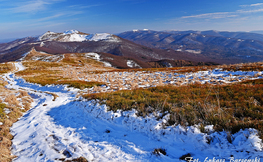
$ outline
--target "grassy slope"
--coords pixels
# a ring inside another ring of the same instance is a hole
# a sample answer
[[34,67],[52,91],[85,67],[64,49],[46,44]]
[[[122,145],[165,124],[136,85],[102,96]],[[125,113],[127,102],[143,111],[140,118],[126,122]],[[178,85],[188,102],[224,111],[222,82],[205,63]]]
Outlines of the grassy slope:
[[138,115],[144,116],[157,110],[163,112],[168,112],[171,114],[169,124],[171,125],[175,123],[187,126],[197,124],[201,124],[201,126],[213,124],[215,129],[216,130],[220,131],[224,129],[233,133],[245,128],[255,128],[259,130],[262,138],[263,128],[263,80],[257,81],[246,81],[245,83],[235,84],[224,86],[200,85],[201,84],[190,85],[178,87],[172,86],[157,87],[146,89],[139,89],[128,91],[120,91],[112,93],[105,93],[84,95],[84,97],[88,99],[99,99],[110,107],[110,110],[115,110],[119,109],[126,110],[134,109],[138,110]]
[[[96,61],[92,59],[88,59],[83,55],[85,54],[74,54],[74,57],[70,54],[66,54],[64,55],[64,59],[60,62],[55,62],[35,61],[30,59],[34,56],[44,56],[42,55],[53,56],[51,55],[45,54],[41,54],[35,51],[34,51],[27,55],[26,60],[28,61],[23,62],[23,65],[28,68],[15,74],[22,77],[26,80],[26,81],[43,85],[43,86],[49,84],[67,84],[72,87],[83,89],[84,88],[89,88],[95,86],[99,86],[105,83],[97,82],[90,82],[80,81],[75,78],[69,78],[65,76],[63,76],[63,70],[65,70],[68,68],[84,68],[85,64],[88,64],[93,66],[94,67],[102,68],[103,63]],[[60,70],[55,70],[51,68],[56,68]]]

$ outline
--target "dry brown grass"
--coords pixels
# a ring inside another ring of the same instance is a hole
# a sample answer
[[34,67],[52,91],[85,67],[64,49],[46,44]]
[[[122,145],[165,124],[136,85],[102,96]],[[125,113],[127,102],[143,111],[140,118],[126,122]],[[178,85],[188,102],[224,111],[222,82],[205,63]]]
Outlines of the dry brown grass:
[[9,94],[11,95],[6,96],[5,101],[6,102],[11,106],[18,106],[19,108],[20,104],[19,106],[19,101],[18,101],[16,96],[13,94]]
[[[228,65],[220,65],[202,66],[193,66],[181,67],[163,68],[151,68],[133,69],[117,69],[107,71],[109,72],[138,72],[142,71],[151,72],[158,72],[162,71],[163,72],[174,72],[181,73],[192,72],[203,71],[212,70],[216,68],[222,68],[223,70],[234,71],[239,71],[237,70],[246,71],[263,71],[263,62],[255,62],[253,63],[244,63]],[[104,73],[104,71],[96,71],[92,73],[94,73],[101,74],[99,73]]]
[[263,62],[255,62],[253,63],[245,63],[230,65],[224,65],[220,66],[224,69],[222,70],[235,71],[240,71],[238,70],[243,71],[263,71]]
[[8,84],[6,81],[1,80],[1,77],[0,79],[0,88],[2,85],[2,87]]
[[0,74],[7,73],[15,69],[15,67],[13,63],[1,63],[0,66]]
[[138,111],[138,116],[145,116],[150,113],[160,111],[164,114],[168,112],[172,115],[170,115],[169,125],[176,124],[180,124],[185,126],[189,126],[197,124],[210,125],[214,125],[214,129],[218,131],[226,130],[235,133],[241,129],[250,128],[254,128],[258,130],[261,138],[263,138],[263,79],[248,81],[240,83],[224,85],[198,84],[190,84],[182,86],[162,86],[145,89],[126,90],[109,93],[96,93],[84,95],[83,96],[88,99],[99,99],[104,104],[108,105],[110,110],[115,111],[119,109],[124,111],[134,109]]
[[26,97],[30,97],[30,95],[25,91],[20,90],[19,93],[20,93],[18,97],[19,98]]
[[0,151],[1,149],[0,160],[2,162],[8,162],[12,161],[13,158],[16,158],[10,154],[10,150],[9,149],[11,146],[12,145],[11,140],[5,137],[0,137]]
[[[12,141],[13,137],[11,133],[10,135],[10,129],[9,129],[18,119],[18,118],[22,116],[22,112],[24,112],[30,109],[31,103],[33,101],[31,97],[24,91],[20,90],[20,91],[6,89],[3,85],[0,84],[0,98],[4,98],[2,99],[7,103],[5,104],[1,103],[4,101],[0,100],[0,121],[4,124],[0,126],[0,161],[3,162],[10,162],[15,157],[11,155],[10,148],[12,144],[11,139]],[[9,109],[11,113],[5,114],[4,110],[5,108]],[[20,98],[22,102],[19,104],[18,98]],[[21,93],[17,96],[15,96],[16,93]],[[23,106],[24,109],[22,109],[22,104]]]
[[[81,75],[79,74],[84,74],[90,71],[94,71],[98,70],[103,71],[108,70],[112,70],[113,68],[104,67],[102,63],[92,59],[86,57],[84,53],[72,54],[63,54],[63,59],[58,62],[46,62],[47,58],[53,57],[54,55],[45,54],[37,52],[33,49],[27,56],[22,64],[28,68],[15,74],[22,77],[26,80],[26,81],[36,83],[43,85],[52,84],[62,84],[79,85],[79,81],[78,79]],[[37,60],[39,61],[31,60],[37,57],[41,57],[42,61]]]

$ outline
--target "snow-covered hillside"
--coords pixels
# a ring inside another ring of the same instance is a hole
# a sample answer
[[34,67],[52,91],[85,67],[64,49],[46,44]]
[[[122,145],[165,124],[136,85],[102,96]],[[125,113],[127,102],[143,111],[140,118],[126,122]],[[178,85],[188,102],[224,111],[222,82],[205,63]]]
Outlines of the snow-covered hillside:
[[92,41],[99,41],[103,40],[110,41],[119,41],[121,40],[117,37],[111,34],[107,33],[100,33],[90,34],[82,33],[76,30],[68,30],[62,33],[57,33],[49,31],[42,35],[37,39],[40,41],[51,41],[68,42],[75,42]]

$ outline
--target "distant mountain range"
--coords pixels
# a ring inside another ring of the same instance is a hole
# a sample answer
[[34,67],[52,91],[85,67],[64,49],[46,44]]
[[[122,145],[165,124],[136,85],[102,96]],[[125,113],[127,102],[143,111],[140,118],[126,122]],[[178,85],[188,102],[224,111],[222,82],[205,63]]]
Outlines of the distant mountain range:
[[192,56],[204,57],[219,63],[231,63],[250,62],[263,61],[263,35],[255,33],[247,32],[221,32],[212,30],[208,31],[163,31],[141,30],[134,30],[118,34],[118,36],[123,38],[148,47],[161,49],[173,51],[179,51],[188,53],[192,53]]
[[256,31],[251,31],[249,32],[254,33],[263,34],[263,30],[260,30]]
[[48,31],[42,35],[34,37],[28,37],[16,40],[6,43],[0,43],[0,62],[14,61],[22,58],[25,54],[33,49],[51,54],[78,53],[95,52],[99,54],[102,60],[108,62],[113,66],[120,68],[133,68],[166,67],[200,65],[227,64],[234,63],[263,61],[263,35],[249,32],[233,32],[205,31],[154,31],[145,29],[143,30],[137,30],[129,31],[115,35],[107,33],[99,33],[91,34],[80,32],[76,30],[69,30],[61,33],[57,33]]
[[5,43],[10,42],[17,39],[18,38],[8,38],[6,39],[0,39],[0,43]]
[[[75,53],[79,53],[94,52],[99,53],[104,60],[119,68],[134,68],[130,65],[134,65],[134,67],[166,67],[190,65],[216,64],[211,60],[204,57],[196,57],[191,55],[193,54],[179,51],[172,50],[172,51],[148,47],[141,45],[135,43],[112,34],[107,33],[103,33],[91,34],[81,32],[74,30],[70,30],[62,33],[57,33],[49,31],[42,35],[37,37],[30,37],[19,39],[8,43],[4,43],[0,44],[0,62],[12,61],[20,59],[22,57],[34,47],[37,51],[40,51],[52,54]],[[125,59],[125,64],[120,62]],[[129,66],[126,65],[127,60],[129,62]]]

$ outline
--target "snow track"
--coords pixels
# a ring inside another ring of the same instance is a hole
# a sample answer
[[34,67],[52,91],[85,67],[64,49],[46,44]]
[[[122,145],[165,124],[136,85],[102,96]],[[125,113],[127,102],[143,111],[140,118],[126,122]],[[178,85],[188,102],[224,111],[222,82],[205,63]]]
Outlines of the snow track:
[[[8,88],[19,89],[23,89],[33,96],[34,100],[33,108],[24,114],[22,118],[12,126],[11,131],[14,136],[12,149],[12,153],[19,157],[14,160],[18,162],[51,161],[61,161],[58,159],[73,159],[82,156],[91,161],[161,161],[161,159],[152,154],[152,149],[146,151],[141,149],[139,146],[143,147],[143,145],[147,144],[154,148],[156,143],[152,142],[146,135],[141,135],[135,132],[130,132],[127,128],[101,120],[86,111],[85,107],[90,106],[90,102],[77,101],[75,96],[77,90],[71,89],[70,90],[64,86],[41,86],[34,84],[27,83],[23,79],[14,77],[14,74],[8,74],[4,76],[9,82]],[[59,96],[54,102],[53,100],[53,96],[44,92],[55,93]],[[23,66],[19,63],[15,63],[18,70],[23,70]]]
[[[89,161],[178,161],[181,156],[190,153],[196,159],[203,161],[207,156],[210,160],[214,157],[228,161],[230,156],[237,158],[263,158],[263,154],[262,150],[263,146],[261,140],[258,138],[256,130],[252,129],[242,130],[233,135],[233,143],[227,141],[227,132],[215,132],[208,135],[200,132],[196,127],[189,127],[185,129],[182,126],[162,128],[162,123],[167,122],[167,116],[158,121],[154,116],[144,118],[135,116],[135,111],[124,112],[120,111],[115,112],[107,111],[107,106],[97,104],[96,101],[86,101],[76,97],[78,89],[68,88],[64,86],[41,86],[29,83],[20,78],[16,78],[14,74],[10,73],[3,76],[9,83],[8,88],[19,89],[24,89],[35,99],[31,109],[27,112],[12,126],[11,131],[14,136],[12,149],[12,153],[17,156],[14,162],[42,162],[61,161],[61,159],[73,159],[82,156]],[[157,148],[166,148],[167,156],[162,155],[158,156],[152,153]],[[14,63],[19,71],[24,69],[21,63]],[[54,93],[58,95],[55,101],[50,93]],[[206,141],[209,137],[211,139],[210,143]]]

